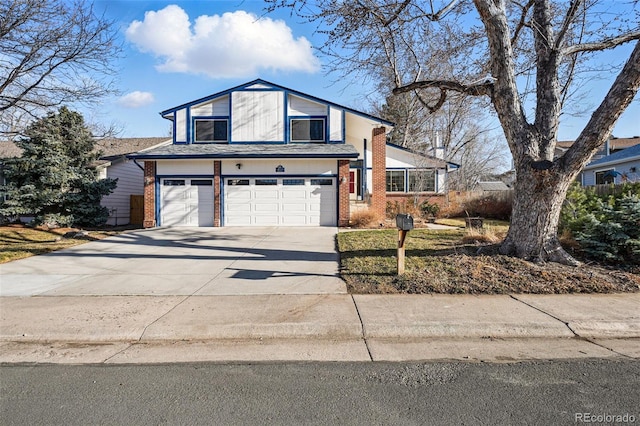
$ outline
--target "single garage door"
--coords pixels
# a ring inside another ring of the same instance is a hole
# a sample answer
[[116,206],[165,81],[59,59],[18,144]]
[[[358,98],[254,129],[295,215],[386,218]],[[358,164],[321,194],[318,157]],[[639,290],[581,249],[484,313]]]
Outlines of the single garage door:
[[224,197],[225,225],[254,226],[335,226],[337,222],[336,207],[336,191],[335,178],[304,178],[289,177],[285,178],[229,178],[225,179]]
[[213,184],[213,179],[166,178],[161,180],[161,226],[203,226],[201,227],[213,226],[214,197]]

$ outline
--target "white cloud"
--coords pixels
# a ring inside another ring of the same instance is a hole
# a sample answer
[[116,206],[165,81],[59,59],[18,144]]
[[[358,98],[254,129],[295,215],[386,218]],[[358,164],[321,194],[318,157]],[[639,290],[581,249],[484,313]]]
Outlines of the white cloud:
[[255,75],[262,69],[285,71],[299,71],[312,73],[318,71],[320,67],[319,59],[314,56],[311,45],[305,37],[294,38],[291,30],[284,21],[262,17],[243,11],[210,16],[204,15],[196,18],[192,29],[189,17],[183,9],[176,5],[170,5],[156,12],[146,11],[144,21],[133,21],[126,30],[126,38],[136,45],[139,50],[153,54],[162,61],[157,67],[159,71],[204,74],[213,78],[245,77]]
[[154,103],[155,99],[152,93],[148,92],[137,91],[133,91],[125,95],[118,99],[118,105],[129,108],[137,108],[145,106]]

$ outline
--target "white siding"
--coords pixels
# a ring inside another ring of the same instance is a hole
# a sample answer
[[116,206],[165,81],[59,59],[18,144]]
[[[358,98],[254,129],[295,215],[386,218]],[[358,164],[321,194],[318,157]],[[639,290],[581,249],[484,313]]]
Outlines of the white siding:
[[175,141],[180,142],[187,142],[186,114],[186,108],[176,111],[176,128]]
[[186,176],[203,175],[210,176],[214,174],[214,166],[213,160],[179,160],[175,161],[171,160],[157,160],[157,166],[156,173],[161,176]]
[[446,188],[445,189],[446,183],[446,171],[442,169],[438,169],[437,171],[436,178],[436,192],[439,193],[444,193]]
[[327,116],[327,105],[321,103],[310,101],[290,94],[289,99],[289,109],[288,114],[295,116]]
[[117,186],[113,193],[102,198],[101,205],[106,207],[111,211],[107,223],[109,225],[124,225],[129,224],[130,218],[130,195],[143,195],[143,171],[132,161],[125,161],[111,166],[107,168],[107,178],[118,178]]
[[244,91],[232,93],[232,113],[231,117],[232,139],[235,142],[284,142],[284,93],[279,91]]
[[228,95],[208,102],[191,107],[191,116],[229,116],[229,104]]
[[343,128],[342,117],[342,110],[331,107],[330,110],[330,141],[342,141],[343,139],[342,126]]
[[[335,159],[329,160],[323,160],[319,159],[313,160],[294,160],[290,159],[270,160],[243,160],[223,160],[221,166],[221,171],[223,176],[246,176],[250,175],[254,176],[305,175],[326,175],[337,174],[337,162]],[[276,173],[276,168],[281,164],[285,169],[285,173]],[[241,169],[237,168],[236,164],[241,164]]]

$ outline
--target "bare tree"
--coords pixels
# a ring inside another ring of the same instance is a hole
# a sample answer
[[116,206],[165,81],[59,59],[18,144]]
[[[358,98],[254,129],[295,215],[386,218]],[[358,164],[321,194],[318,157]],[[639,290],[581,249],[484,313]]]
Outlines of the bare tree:
[[[327,0],[271,0],[271,7],[286,6],[312,21],[321,22],[320,30],[327,34],[327,43],[320,49],[334,59],[329,66],[351,72],[372,72],[384,61],[394,70],[395,94],[411,93],[420,99],[428,110],[438,110],[453,92],[489,100],[500,122],[511,152],[517,176],[511,225],[507,236],[501,247],[501,253],[534,260],[578,264],[560,246],[557,236],[559,213],[569,185],[609,136],[618,118],[635,97],[640,86],[640,10],[637,0],[606,2],[591,0],[556,1],[552,0],[357,0],[350,2]],[[582,66],[596,53],[615,48],[626,43],[635,43],[625,64],[613,64],[617,78],[570,149],[557,159],[553,158],[559,124],[569,98],[574,95]],[[430,74],[424,65],[433,61],[444,61],[442,72]]]
[[95,103],[105,96],[115,92],[111,82],[115,73],[113,62],[120,52],[120,47],[116,40],[116,32],[110,21],[96,14],[92,4],[79,0],[69,2],[62,0],[0,0],[0,134],[7,136],[14,134],[27,122],[60,105],[75,103]]
[[498,137],[489,123],[481,106],[461,96],[450,96],[438,111],[428,112],[416,97],[407,93],[387,97],[387,102],[381,106],[374,109],[373,113],[395,123],[395,127],[390,134],[390,142],[408,148],[417,153],[435,156],[460,165],[460,169],[453,173],[448,180],[448,189],[462,191],[471,190],[482,176],[494,174],[508,164],[506,160],[508,150],[503,138]]

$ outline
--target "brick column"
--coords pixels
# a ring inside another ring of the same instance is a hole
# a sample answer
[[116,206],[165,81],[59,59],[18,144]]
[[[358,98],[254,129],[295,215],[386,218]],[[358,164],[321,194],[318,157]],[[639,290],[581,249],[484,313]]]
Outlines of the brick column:
[[338,226],[344,227],[349,225],[350,215],[349,179],[349,160],[338,160],[338,177],[337,181],[338,187]]
[[386,210],[386,132],[384,127],[380,127],[372,129],[372,141],[371,145],[372,155],[372,180],[371,209],[382,217],[384,217]]
[[221,161],[214,161],[214,223],[214,227],[221,227],[221,197],[220,199],[221,191]]
[[143,228],[150,228],[156,226],[155,211],[155,185],[156,163],[155,161],[144,161],[144,213]]

